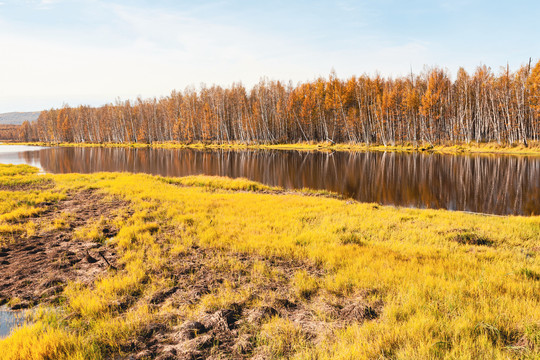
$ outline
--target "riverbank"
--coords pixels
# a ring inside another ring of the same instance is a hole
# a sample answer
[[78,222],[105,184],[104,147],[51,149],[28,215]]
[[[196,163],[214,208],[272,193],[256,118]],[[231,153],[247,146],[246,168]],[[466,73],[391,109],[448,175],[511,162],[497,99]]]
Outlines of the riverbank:
[[33,167],[0,165],[0,298],[14,308],[39,307],[32,324],[22,327],[0,342],[0,351],[6,359],[48,358],[69,359],[188,357],[281,358],[319,359],[416,358],[535,359],[540,355],[540,217],[493,217],[440,210],[403,209],[355,202],[324,193],[290,192],[246,180],[209,177],[166,178],[139,174],[116,173],[39,175]]
[[115,147],[148,148],[183,149],[187,148],[196,149],[215,149],[238,150],[246,149],[255,150],[285,150],[308,151],[373,151],[406,152],[424,152],[454,154],[487,154],[530,155],[540,155],[540,143],[531,142],[527,147],[521,144],[508,145],[493,143],[474,143],[454,145],[434,145],[425,144],[416,146],[410,145],[389,145],[343,144],[336,144],[328,142],[320,143],[267,144],[222,143],[179,143],[173,142],[153,143],[149,144],[143,143],[58,143],[36,142],[25,143],[23,142],[11,142],[6,144],[37,146],[85,147]]

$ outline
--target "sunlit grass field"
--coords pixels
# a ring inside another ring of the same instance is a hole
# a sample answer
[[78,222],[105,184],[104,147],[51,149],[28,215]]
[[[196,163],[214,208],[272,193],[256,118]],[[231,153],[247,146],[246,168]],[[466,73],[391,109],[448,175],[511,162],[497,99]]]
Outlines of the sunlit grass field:
[[[50,175],[38,175],[32,167],[0,165],[0,241],[5,243],[40,232],[31,219],[43,211],[43,202],[59,202],[70,192],[88,189],[129,201],[129,212],[110,220],[120,229],[115,238],[105,239],[99,229],[100,223],[80,229],[73,241],[106,241],[118,251],[121,266],[118,271],[110,271],[90,284],[71,282],[62,293],[63,301],[55,308],[39,308],[33,321],[0,341],[0,354],[3,359],[99,359],[125,355],[127,343],[150,323],[165,321],[172,326],[205,312],[227,307],[240,302],[252,307],[274,296],[269,288],[252,296],[259,283],[273,280],[273,267],[256,262],[244,268],[227,254],[244,254],[261,259],[289,259],[307,266],[297,268],[287,282],[291,301],[309,306],[313,317],[327,331],[321,336],[310,336],[299,320],[274,315],[257,327],[249,329],[251,346],[247,357],[261,354],[269,358],[322,359],[540,359],[540,217],[486,216],[439,210],[419,210],[360,203],[324,193],[288,192],[246,180],[211,177],[166,178],[139,174],[114,173]],[[194,304],[187,306],[151,306],[149,299],[157,292],[176,283],[168,274],[175,258],[195,248],[210,249],[218,255],[208,261],[211,269],[241,269],[248,274],[249,285],[226,282]],[[341,322],[325,310],[332,302],[360,298],[378,311],[372,318]],[[127,308],[118,306],[127,296],[134,299]],[[51,185],[42,189],[31,187],[42,183]]]

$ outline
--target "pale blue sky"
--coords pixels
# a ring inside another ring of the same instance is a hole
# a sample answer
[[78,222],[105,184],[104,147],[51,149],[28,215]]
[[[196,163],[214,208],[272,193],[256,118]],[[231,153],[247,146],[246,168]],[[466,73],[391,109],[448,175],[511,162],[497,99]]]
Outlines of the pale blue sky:
[[515,69],[532,57],[535,62],[540,56],[540,1],[518,1],[415,0],[347,1],[176,1],[24,0],[18,1],[0,0],[0,112],[40,110],[46,108],[81,104],[100,105],[115,100],[168,95],[171,90],[202,83],[228,85],[238,80],[250,87],[264,76],[274,79],[298,82],[325,76],[334,68],[339,77],[379,72],[387,77],[421,71],[424,65],[446,67],[453,75],[460,65],[471,71],[479,64],[486,64],[496,71],[508,62]]

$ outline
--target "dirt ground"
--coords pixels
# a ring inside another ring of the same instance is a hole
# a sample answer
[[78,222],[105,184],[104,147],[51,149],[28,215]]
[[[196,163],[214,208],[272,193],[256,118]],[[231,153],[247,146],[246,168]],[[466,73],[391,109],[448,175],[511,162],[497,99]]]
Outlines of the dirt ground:
[[[313,264],[287,259],[229,252],[224,250],[203,248],[193,244],[179,255],[171,257],[159,277],[174,286],[161,289],[150,296],[138,294],[124,300],[114,310],[120,315],[136,304],[147,303],[158,315],[154,321],[140,330],[138,336],[122,345],[121,355],[110,354],[113,359],[171,359],[268,358],[272,352],[265,343],[264,327],[270,320],[282,319],[293,324],[295,340],[315,344],[331,336],[332,331],[354,322],[376,321],[383,306],[382,302],[372,300],[377,297],[376,290],[368,289],[347,297],[316,291],[300,294],[294,287],[294,278],[298,271],[304,271],[315,279],[320,279],[327,273]],[[67,194],[65,199],[56,203],[39,204],[47,209],[38,216],[28,219],[36,223],[38,231],[31,237],[20,236],[0,247],[0,304],[7,304],[12,309],[28,308],[43,303],[53,305],[61,300],[63,288],[72,280],[89,284],[109,271],[120,271],[115,250],[97,241],[80,239],[74,236],[77,230],[102,218],[108,218],[119,209],[125,208],[129,216],[128,204],[124,201],[111,199],[94,190],[84,190]],[[211,296],[218,300],[225,284],[234,292],[250,294],[242,300],[222,306],[199,306]],[[42,224],[50,223],[63,214],[69,214],[69,225],[64,228],[48,230]],[[102,230],[105,237],[112,238],[119,230],[107,224]],[[184,309],[206,309],[185,317]],[[284,356],[291,350],[285,335]],[[272,273],[254,274],[256,267]]]
[[[112,211],[127,205],[122,200],[104,201],[104,196],[99,194],[92,190],[86,190],[70,194],[63,200],[56,204],[40,204],[47,209],[38,216],[24,220],[30,220],[39,225],[43,223],[50,222],[61,214],[69,214],[70,218],[69,226],[64,229],[56,229],[48,231],[42,231],[28,238],[20,236],[13,241],[3,244],[0,248],[0,305],[9,301],[9,306],[13,309],[27,308],[39,303],[50,303],[56,301],[68,281],[75,280],[91,283],[97,276],[106,272],[111,266],[115,267],[116,255],[113,249],[93,241],[74,240],[73,236],[76,229],[98,219],[102,216],[106,218]],[[117,229],[111,228],[104,231],[110,237],[114,236]]]
[[[225,307],[204,311],[184,320],[166,315],[160,320],[148,325],[137,338],[126,344],[124,351],[131,354],[121,359],[177,359],[268,358],[270,353],[265,346],[258,346],[262,325],[273,318],[280,318],[291,322],[298,330],[297,336],[304,340],[315,344],[330,336],[332,331],[351,323],[376,320],[383,306],[382,302],[370,300],[375,290],[367,290],[350,297],[333,296],[327,293],[315,293],[305,296],[295,295],[291,284],[294,274],[299,270],[304,270],[316,277],[321,277],[326,273],[315,266],[297,261],[272,257],[268,258],[250,254],[224,253],[220,250],[201,248],[195,245],[185,253],[170,261],[169,268],[174,286],[155,293],[148,301],[155,307],[165,306],[176,309],[198,305],[207,294],[217,294],[224,284],[229,284],[238,292],[246,289],[250,294],[244,301],[236,302]],[[262,264],[274,273],[273,277],[258,277],[248,270]],[[216,260],[225,255],[232,266],[216,264]]]

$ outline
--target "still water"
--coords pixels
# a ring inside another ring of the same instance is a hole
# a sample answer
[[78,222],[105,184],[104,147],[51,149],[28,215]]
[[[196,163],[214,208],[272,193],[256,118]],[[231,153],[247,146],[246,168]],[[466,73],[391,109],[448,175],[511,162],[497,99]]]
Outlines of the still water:
[[540,157],[526,157],[498,155],[453,155],[410,153],[358,152],[309,152],[266,150],[245,150],[239,151],[217,150],[207,151],[187,149],[75,148],[42,148],[0,145],[0,163],[24,163],[39,167],[45,173],[88,173],[106,171],[138,172],[168,176],[181,176],[202,174],[234,177],[243,177],[270,185],[291,189],[308,188],[329,190],[365,202],[375,202],[380,204],[420,208],[439,208],[505,215],[509,214],[524,215],[540,214]]
[[9,335],[12,330],[23,324],[25,319],[24,312],[20,311],[12,311],[8,309],[8,308],[4,306],[0,306],[0,339]]

